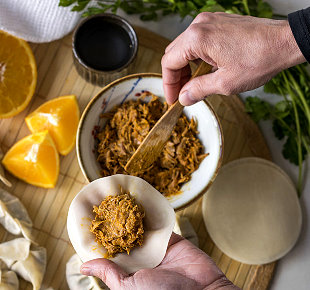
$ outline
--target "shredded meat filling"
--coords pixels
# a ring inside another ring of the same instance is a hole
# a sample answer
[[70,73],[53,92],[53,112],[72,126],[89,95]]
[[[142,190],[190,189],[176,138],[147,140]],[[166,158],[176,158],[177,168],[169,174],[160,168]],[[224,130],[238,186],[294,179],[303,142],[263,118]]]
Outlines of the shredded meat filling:
[[[152,99],[147,103],[143,102],[143,96],[136,100],[131,100],[121,105],[117,106],[110,112],[101,116],[109,119],[102,131],[97,136],[99,141],[98,150],[98,159],[102,169],[101,173],[103,177],[116,174],[128,174],[124,168],[128,161],[151,129],[168,108],[168,105],[159,101],[158,97],[152,95]],[[155,162],[145,171],[135,175],[141,177],[155,187],[158,191],[167,196],[179,193],[182,184],[190,180],[190,176],[198,167],[201,162],[208,154],[203,154],[203,147],[197,136],[197,124],[194,119],[188,120],[186,116],[182,114],[177,123],[172,133],[161,154]],[[143,95],[148,95],[151,93],[146,93]]]
[[96,214],[95,218],[92,222],[90,231],[95,234],[97,243],[102,244],[107,251],[107,258],[114,257],[117,253],[126,252],[129,254],[131,249],[137,246],[141,246],[143,242],[144,229],[143,226],[143,219],[145,215],[143,207],[135,202],[135,200],[128,192],[117,196],[109,196],[104,200],[101,203],[98,207],[94,206],[93,212]]

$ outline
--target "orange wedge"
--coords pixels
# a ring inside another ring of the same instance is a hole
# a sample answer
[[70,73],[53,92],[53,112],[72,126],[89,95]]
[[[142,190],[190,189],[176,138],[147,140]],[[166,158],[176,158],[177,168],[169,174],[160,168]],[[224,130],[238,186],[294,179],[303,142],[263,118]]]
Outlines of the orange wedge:
[[0,30],[0,106],[0,118],[7,118],[15,115],[24,110],[29,103],[34,93],[37,80],[37,72],[35,59],[31,49],[27,42],[21,39],[15,37],[5,32]]
[[65,155],[69,153],[73,149],[75,142],[76,135],[79,119],[80,114],[78,104],[75,95],[70,95],[68,96],[64,96],[53,99],[43,104],[33,112],[27,116],[25,120],[28,127],[32,133],[39,132],[43,130],[48,130],[54,141],[57,149],[60,154]]
[[18,178],[30,184],[46,188],[53,188],[57,181],[59,173],[59,156],[53,140],[46,129],[45,131],[33,134],[26,137],[17,142],[6,154],[3,159],[2,163],[6,169]]

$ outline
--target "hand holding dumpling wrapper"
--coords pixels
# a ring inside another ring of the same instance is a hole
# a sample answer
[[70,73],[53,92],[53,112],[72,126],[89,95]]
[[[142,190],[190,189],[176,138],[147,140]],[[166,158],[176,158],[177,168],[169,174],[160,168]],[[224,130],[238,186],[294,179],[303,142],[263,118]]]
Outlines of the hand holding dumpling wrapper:
[[98,258],[105,258],[106,250],[96,243],[94,235],[90,231],[90,223],[94,216],[92,212],[93,205],[100,204],[105,197],[119,194],[122,189],[130,193],[140,205],[142,205],[145,211],[145,232],[143,245],[132,250],[129,255],[126,253],[120,253],[110,259],[123,268],[126,272],[131,273],[146,268],[151,268],[155,267],[161,262],[165,255],[167,247],[175,221],[175,214],[173,209],[165,197],[143,179],[137,177],[125,175],[115,175],[96,180],[84,187],[76,196],[72,202],[69,209],[67,222],[67,226],[69,237],[73,246],[83,262]]

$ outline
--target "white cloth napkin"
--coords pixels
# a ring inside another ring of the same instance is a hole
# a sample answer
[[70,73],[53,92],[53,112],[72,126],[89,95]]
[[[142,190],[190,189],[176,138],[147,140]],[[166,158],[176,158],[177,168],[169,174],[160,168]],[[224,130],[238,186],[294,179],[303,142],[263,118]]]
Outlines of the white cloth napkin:
[[0,0],[0,29],[31,42],[49,42],[61,38],[73,30],[80,18],[80,13],[70,11],[71,7],[58,7],[59,0]]

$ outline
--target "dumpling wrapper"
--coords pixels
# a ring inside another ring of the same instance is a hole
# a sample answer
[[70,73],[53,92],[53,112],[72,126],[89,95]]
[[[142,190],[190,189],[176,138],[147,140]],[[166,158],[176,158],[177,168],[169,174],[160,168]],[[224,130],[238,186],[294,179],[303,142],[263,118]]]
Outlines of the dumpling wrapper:
[[2,270],[1,268],[0,273],[0,290],[19,290],[19,281],[17,276],[14,271]]
[[25,208],[18,198],[12,195],[6,191],[0,188],[0,222],[6,230],[15,235],[23,235],[27,240],[34,241],[31,234],[32,222]]
[[30,241],[24,238],[17,238],[0,244],[0,258],[6,265],[6,266],[10,268],[16,261],[24,260],[28,257],[31,243]]
[[102,281],[92,276],[86,276],[81,274],[80,271],[80,266],[82,265],[82,261],[81,260],[77,254],[74,254],[69,260],[66,265],[66,279],[70,290],[92,290],[109,289]]
[[27,281],[32,283],[34,289],[40,289],[45,271],[47,261],[46,252],[45,248],[32,245],[30,241],[24,238],[16,238],[16,239],[6,242],[0,244],[0,250],[1,268],[4,268],[4,264],[10,269]]
[[10,268],[19,275],[25,280],[31,282],[33,286],[33,290],[38,290],[40,289],[45,272],[47,260],[47,256],[45,248],[32,245],[30,249],[28,257],[24,260],[20,260],[15,263]]
[[94,234],[90,232],[90,225],[95,216],[93,212],[93,205],[99,205],[108,195],[116,195],[121,193],[121,189],[130,193],[135,198],[137,203],[141,204],[144,208],[145,212],[144,225],[145,232],[143,245],[132,250],[128,256],[127,253],[119,253],[115,257],[110,259],[124,269],[127,273],[132,273],[145,268],[153,268],[160,264],[165,255],[167,247],[175,222],[175,214],[173,209],[165,197],[152,186],[141,178],[127,175],[115,175],[95,180],[83,188],[76,196],[71,203],[68,214],[67,227],[69,237],[74,248],[81,259],[84,262],[98,258],[103,258],[106,252],[105,248],[96,243]]
[[295,244],[300,234],[302,222],[302,213],[296,190],[291,180],[284,171],[272,162],[260,158],[248,157],[233,161],[222,167],[214,183],[204,196],[202,203],[202,212],[205,225],[210,236],[219,249],[229,257],[246,264],[263,264],[272,262],[282,257],[290,251]]
[[176,217],[176,222],[174,227],[173,232],[180,235],[191,242],[196,246],[199,247],[199,242],[197,234],[194,229],[188,218],[184,216],[181,216],[177,214]]
[[30,241],[24,238],[18,238],[13,240],[6,242],[0,244],[0,259],[6,266],[26,280],[33,284],[33,289],[40,289],[44,274],[46,265],[46,252],[45,248],[41,247],[33,246]]

